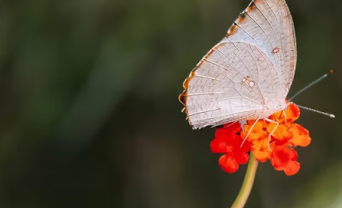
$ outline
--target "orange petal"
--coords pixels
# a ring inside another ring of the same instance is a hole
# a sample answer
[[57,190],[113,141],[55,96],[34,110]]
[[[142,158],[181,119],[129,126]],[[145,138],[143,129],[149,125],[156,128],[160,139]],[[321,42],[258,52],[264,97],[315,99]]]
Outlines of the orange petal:
[[253,155],[254,153],[255,158],[261,162],[264,162],[271,157],[271,152],[268,148],[268,140],[267,138],[258,142],[253,143],[252,149]]
[[284,123],[285,117],[284,118],[284,113],[283,111],[279,111],[275,113],[270,116],[269,115],[269,119],[270,119],[277,122],[282,123]]
[[270,134],[274,129],[274,131],[272,135],[275,139],[282,142],[286,142],[291,139],[293,135],[291,131],[290,133],[288,126],[281,124],[278,125],[278,126],[274,123],[269,123],[267,126],[267,130]]
[[287,122],[293,122],[299,118],[300,114],[300,109],[295,104],[291,103],[285,111],[287,119]]
[[257,120],[247,120],[247,125],[248,125],[252,126],[255,122]]
[[244,133],[241,133],[241,138],[244,139],[249,132],[249,135],[247,139],[247,140],[251,142],[265,138],[268,134],[266,131],[266,125],[264,121],[259,121],[254,125],[255,120],[253,123],[249,121],[247,122],[251,124],[244,125]]
[[279,123],[284,123],[285,125],[285,117],[286,119],[286,123],[290,122],[291,123],[292,123],[299,118],[300,112],[299,108],[294,104],[292,103],[290,104],[289,104],[287,108],[283,111],[279,111],[275,113],[269,117],[270,119],[278,122]]
[[260,131],[264,131],[266,127],[266,125],[264,121],[260,121],[260,119],[256,124],[255,121],[247,121],[248,124],[244,125],[244,131],[247,132],[252,128],[253,125],[253,127],[252,132],[255,133]]
[[293,137],[289,142],[296,146],[298,146],[305,147],[309,145],[311,141],[311,139],[309,135],[309,131],[298,124],[295,124],[295,123],[291,125],[290,130],[293,134]]

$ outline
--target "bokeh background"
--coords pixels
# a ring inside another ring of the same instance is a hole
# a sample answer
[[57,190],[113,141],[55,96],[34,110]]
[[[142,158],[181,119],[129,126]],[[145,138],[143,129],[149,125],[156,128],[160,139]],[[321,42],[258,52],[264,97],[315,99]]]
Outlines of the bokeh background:
[[[182,106],[176,97],[182,92],[182,82],[202,56],[225,35],[227,30],[240,12],[247,6],[249,0],[140,0],[62,0],[58,1],[38,0],[25,1],[21,0],[0,1],[0,207],[9,208],[98,207],[137,208],[189,208],[230,207],[239,190],[247,167],[242,165],[237,173],[230,175],[221,170],[217,161],[220,156],[210,153],[209,144],[216,130],[209,128],[193,131],[185,120],[185,115],[181,113]],[[342,57],[342,0],[288,0],[296,28],[298,47],[298,62],[296,75],[290,93],[292,95],[307,84],[333,68],[334,74],[295,99],[298,104],[337,114],[335,119],[303,110],[299,123],[310,131],[312,139],[311,146],[299,150],[300,173],[289,178],[282,172],[275,171],[268,162],[259,166],[254,187],[246,207],[280,208],[287,207],[333,208],[342,207],[342,123],[341,119],[342,85],[341,61]]]

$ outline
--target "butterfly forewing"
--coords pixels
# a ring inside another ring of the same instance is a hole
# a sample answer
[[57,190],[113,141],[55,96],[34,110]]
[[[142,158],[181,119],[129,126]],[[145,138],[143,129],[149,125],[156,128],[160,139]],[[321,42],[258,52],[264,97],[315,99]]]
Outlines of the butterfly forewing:
[[296,49],[295,35],[292,18],[288,8],[284,0],[255,0],[243,11],[233,25],[228,31],[226,38],[231,41],[236,42],[244,42],[258,46],[269,58],[275,67],[279,75],[281,83],[283,87],[281,94],[285,98],[291,85],[294,76],[297,56]]

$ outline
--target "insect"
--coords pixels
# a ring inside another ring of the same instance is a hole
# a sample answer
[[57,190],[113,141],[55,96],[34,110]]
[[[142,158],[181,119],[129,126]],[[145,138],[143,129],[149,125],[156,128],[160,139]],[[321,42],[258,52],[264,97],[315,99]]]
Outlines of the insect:
[[285,109],[287,105],[286,98],[294,77],[296,65],[297,55],[294,25],[288,6],[284,0],[253,0],[234,22],[223,39],[217,44],[205,55],[191,72],[189,76],[183,83],[184,91],[179,97],[180,102],[183,103],[190,125],[195,129],[211,126],[216,126],[241,120],[264,119],[276,112]]

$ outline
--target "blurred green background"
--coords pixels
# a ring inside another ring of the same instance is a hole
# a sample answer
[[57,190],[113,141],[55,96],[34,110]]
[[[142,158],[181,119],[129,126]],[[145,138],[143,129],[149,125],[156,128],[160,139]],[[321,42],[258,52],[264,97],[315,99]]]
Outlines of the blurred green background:
[[[62,0],[58,1],[36,0],[26,1],[20,0],[0,1],[0,207],[8,208],[85,207],[150,208],[187,208],[230,207],[239,190],[247,167],[242,165],[236,174],[229,175],[221,170],[217,161],[219,156],[210,153],[209,144],[216,130],[209,128],[193,131],[185,120],[185,115],[180,112],[182,107],[177,98],[182,91],[182,82],[204,54],[225,35],[227,30],[240,12],[248,5],[249,0],[144,0],[140,1],[122,0]],[[342,124],[341,119],[342,89],[341,74],[342,44],[342,0],[287,0],[296,26],[298,50],[298,62],[296,75],[289,96],[293,94],[310,82],[332,69],[334,74],[295,99],[298,104],[337,114],[335,120],[315,113],[303,111],[299,123],[311,132],[312,145],[298,150],[301,169],[297,175],[289,177],[282,172],[275,171],[268,162],[259,166],[254,187],[246,207],[262,208],[287,207],[342,207]]]

